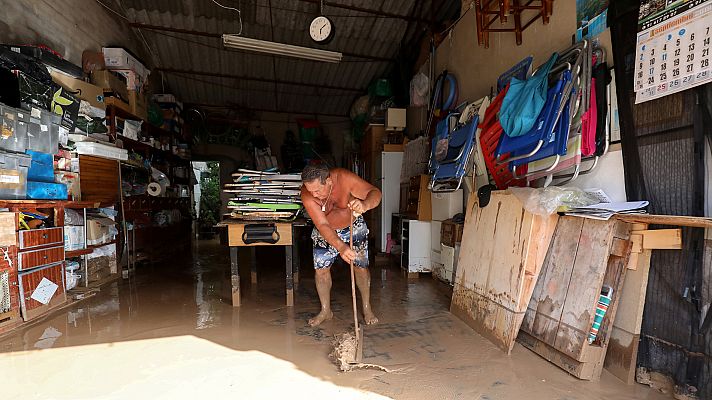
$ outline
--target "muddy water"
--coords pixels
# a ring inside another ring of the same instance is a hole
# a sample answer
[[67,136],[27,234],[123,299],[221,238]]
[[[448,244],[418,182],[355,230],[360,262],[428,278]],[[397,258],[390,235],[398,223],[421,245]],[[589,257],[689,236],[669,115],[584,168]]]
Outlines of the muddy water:
[[249,254],[240,254],[243,283],[243,307],[236,309],[230,306],[228,253],[216,243],[204,242],[169,263],[142,267],[134,278],[109,285],[92,298],[66,308],[37,323],[0,338],[0,369],[3,379],[1,399],[204,399],[209,398],[272,399],[283,397],[311,399],[386,398],[409,399],[567,399],[665,399],[669,398],[640,385],[626,386],[605,372],[601,383],[580,382],[518,344],[508,357],[448,312],[449,294],[446,288],[428,278],[407,282],[395,268],[372,268],[372,303],[382,323],[365,329],[364,361],[397,370],[392,373],[367,370],[340,374],[327,357],[333,336],[352,327],[348,269],[342,265],[335,268],[333,294],[334,319],[312,329],[305,322],[318,308],[312,272],[303,267],[294,309],[284,307],[283,250],[258,249],[259,280],[256,286],[249,283]]

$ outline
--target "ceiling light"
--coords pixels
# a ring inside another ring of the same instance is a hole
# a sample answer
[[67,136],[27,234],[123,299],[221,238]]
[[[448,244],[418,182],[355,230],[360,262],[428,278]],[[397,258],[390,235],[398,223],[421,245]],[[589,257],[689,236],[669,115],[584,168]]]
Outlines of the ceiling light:
[[292,45],[249,38],[231,34],[223,34],[223,43],[225,47],[249,51],[279,55],[307,59],[317,61],[337,63],[341,61],[343,53]]

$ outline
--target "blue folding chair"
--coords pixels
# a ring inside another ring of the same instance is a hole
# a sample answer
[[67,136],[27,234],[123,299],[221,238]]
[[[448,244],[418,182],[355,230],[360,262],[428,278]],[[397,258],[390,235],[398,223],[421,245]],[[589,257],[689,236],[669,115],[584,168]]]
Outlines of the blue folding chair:
[[571,125],[572,111],[572,103],[576,103],[575,89],[566,101],[562,114],[555,126],[552,141],[547,144],[533,156],[528,158],[512,161],[510,165],[513,175],[516,179],[520,179],[543,172],[540,170],[534,171],[521,175],[517,173],[517,167],[536,161],[551,158],[551,165],[543,171],[548,172],[554,170],[557,166],[562,157],[566,156],[567,152],[567,146]]
[[[528,159],[538,153],[543,146],[552,141],[552,138],[556,124],[560,115],[559,110],[563,110],[561,103],[564,98],[568,99],[568,95],[563,92],[567,82],[571,79],[570,71],[566,70],[560,76],[548,90],[545,104],[533,127],[527,134],[515,137],[504,135],[500,136],[500,141],[495,152],[496,158],[496,162],[499,164]],[[509,152],[509,157],[505,157]]]
[[[449,133],[445,155],[439,160],[435,160],[435,168],[429,185],[429,189],[434,192],[450,192],[458,190],[461,186],[463,179],[466,175],[466,171],[472,153],[475,146],[475,135],[479,119],[479,115],[475,115],[471,121]],[[433,159],[435,159],[433,152]]]

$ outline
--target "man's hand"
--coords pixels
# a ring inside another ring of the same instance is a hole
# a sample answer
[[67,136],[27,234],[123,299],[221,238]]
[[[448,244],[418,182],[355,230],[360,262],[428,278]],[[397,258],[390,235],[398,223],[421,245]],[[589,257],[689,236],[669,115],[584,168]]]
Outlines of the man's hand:
[[351,209],[355,216],[361,215],[365,213],[368,209],[362,200],[358,199],[352,199],[348,204],[348,208]]
[[356,252],[350,248],[348,244],[344,243],[341,250],[340,251],[340,255],[343,260],[347,263],[350,263],[354,261],[356,257]]

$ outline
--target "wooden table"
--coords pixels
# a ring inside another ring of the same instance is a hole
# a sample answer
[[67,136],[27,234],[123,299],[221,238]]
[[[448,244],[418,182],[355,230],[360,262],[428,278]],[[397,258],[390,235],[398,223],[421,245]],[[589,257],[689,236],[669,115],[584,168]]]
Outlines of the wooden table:
[[[218,226],[227,227],[229,250],[230,248],[232,301],[233,307],[241,306],[240,281],[238,259],[238,249],[242,247],[251,248],[251,284],[257,284],[257,275],[256,246],[285,246],[286,288],[286,306],[294,306],[294,286],[299,280],[299,268],[300,264],[298,248],[298,240],[293,240],[296,228],[310,226],[304,219],[286,223],[280,222],[273,223],[258,221],[253,222],[249,221],[228,220],[223,222]],[[243,239],[243,234],[247,225],[263,225],[270,224],[276,227],[275,243],[269,243],[262,241],[249,243],[249,237],[247,244]]]

